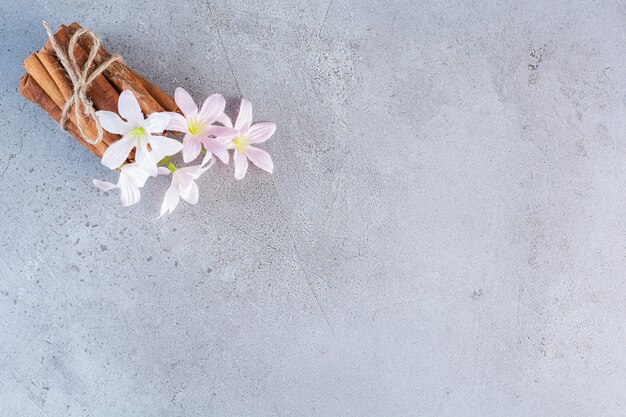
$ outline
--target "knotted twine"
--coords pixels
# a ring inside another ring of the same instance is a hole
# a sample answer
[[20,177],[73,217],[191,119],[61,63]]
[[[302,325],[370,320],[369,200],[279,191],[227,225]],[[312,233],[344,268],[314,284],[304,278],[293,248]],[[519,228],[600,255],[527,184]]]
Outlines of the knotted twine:
[[[90,29],[82,28],[74,33],[70,39],[66,53],[57,43],[48,22],[44,20],[43,25],[46,30],[53,48],[61,64],[66,71],[73,87],[72,95],[65,104],[60,121],[60,125],[65,128],[70,110],[74,106],[76,125],[83,139],[90,144],[94,145],[103,140],[103,129],[96,115],[93,104],[87,94],[87,90],[90,84],[112,64],[116,62],[124,63],[122,57],[116,54],[110,57],[94,68],[93,72],[89,73],[90,68],[94,62],[101,45],[99,37]],[[79,68],[74,52],[81,37],[86,35],[92,39],[92,47],[88,57],[82,68]],[[93,140],[86,134],[83,128],[83,119],[80,114],[79,107],[83,107],[84,114],[89,116],[95,123],[97,131],[97,137]]]

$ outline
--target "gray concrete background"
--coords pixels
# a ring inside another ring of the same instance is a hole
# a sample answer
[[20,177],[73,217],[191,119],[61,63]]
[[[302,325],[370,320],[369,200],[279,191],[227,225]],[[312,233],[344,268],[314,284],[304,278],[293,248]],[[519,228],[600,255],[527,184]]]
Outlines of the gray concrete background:
[[[0,415],[11,416],[626,416],[626,5],[609,1],[460,1],[208,1],[1,1],[0,6]],[[276,121],[279,131],[266,145],[277,167],[273,178],[253,168],[244,181],[234,181],[233,168],[218,164],[202,179],[200,204],[180,206],[170,217],[155,221],[167,179],[149,182],[139,206],[121,208],[116,192],[105,194],[92,187],[91,178],[113,179],[107,169],[16,91],[24,57],[44,44],[43,17],[55,25],[76,20],[97,30],[110,50],[123,54],[128,64],[169,92],[182,85],[198,99],[219,91],[234,105],[242,94],[254,103],[255,119]]]

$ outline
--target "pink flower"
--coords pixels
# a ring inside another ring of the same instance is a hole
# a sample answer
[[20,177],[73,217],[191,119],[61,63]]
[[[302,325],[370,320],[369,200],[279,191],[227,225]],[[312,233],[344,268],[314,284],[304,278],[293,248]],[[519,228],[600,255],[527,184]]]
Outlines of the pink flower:
[[185,134],[183,141],[183,159],[186,164],[197,158],[201,151],[202,144],[210,154],[214,154],[226,164],[230,160],[226,147],[221,143],[209,136],[227,135],[235,133],[233,129],[221,126],[211,125],[224,113],[225,101],[221,95],[215,94],[207,98],[199,112],[197,106],[192,97],[183,89],[179,87],[175,91],[175,102],[185,116],[169,111],[170,121],[166,130],[181,132]]
[[[177,206],[181,197],[188,203],[193,205],[197,203],[199,196],[199,190],[197,185],[194,181],[197,179],[213,165],[215,161],[208,153],[200,165],[183,167],[175,170],[172,175],[172,181],[170,186],[166,192],[161,208],[160,217],[173,211]],[[159,167],[159,174],[169,174],[170,172],[167,168]]]
[[126,121],[122,120],[116,113],[108,111],[97,111],[96,115],[105,130],[112,133],[122,135],[122,138],[110,145],[102,156],[102,164],[111,169],[117,169],[124,163],[132,149],[136,147],[136,163],[149,171],[152,176],[157,176],[157,164],[162,157],[177,153],[182,149],[182,145],[176,140],[161,136],[170,120],[170,116],[164,112],[152,113],[145,119],[135,96],[130,90],[124,90],[120,95],[118,102],[118,112]]
[[[273,172],[273,163],[269,154],[263,150],[250,145],[264,142],[274,134],[276,127],[275,123],[266,122],[262,122],[252,125],[252,106],[250,102],[244,98],[241,102],[240,109],[234,128],[237,133],[230,135],[219,135],[216,140],[222,143],[229,149],[234,149],[235,178],[239,180],[244,177],[248,168],[248,160],[261,169],[271,173]],[[234,127],[228,115],[224,114],[218,118],[219,122],[230,128]]]
[[129,206],[137,203],[140,199],[140,190],[144,185],[150,174],[149,170],[134,163],[130,164],[125,164],[121,169],[117,185],[109,182],[95,179],[93,180],[93,184],[100,189],[104,191],[108,191],[114,189],[120,189],[120,196],[123,206]]

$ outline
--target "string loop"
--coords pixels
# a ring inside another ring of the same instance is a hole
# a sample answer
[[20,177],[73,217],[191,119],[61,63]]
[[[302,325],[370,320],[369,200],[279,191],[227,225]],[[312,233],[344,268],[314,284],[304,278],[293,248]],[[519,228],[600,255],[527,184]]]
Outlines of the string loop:
[[[72,95],[65,104],[60,121],[61,126],[65,127],[71,108],[74,107],[76,125],[82,138],[87,142],[94,145],[102,141],[103,135],[103,129],[96,115],[94,106],[87,94],[88,86],[112,64],[116,62],[124,63],[121,55],[114,55],[105,60],[90,73],[89,70],[94,62],[101,45],[99,37],[90,29],[81,29],[75,32],[70,39],[67,50],[63,50],[56,41],[48,22],[44,20],[43,25],[46,30],[52,46],[61,64],[66,71],[73,87]],[[82,36],[89,36],[92,41],[92,47],[88,57],[82,68],[80,69],[74,53],[79,41]],[[89,116],[95,123],[97,131],[97,136],[94,140],[87,135],[83,126],[84,120],[80,114],[81,106],[84,114]]]

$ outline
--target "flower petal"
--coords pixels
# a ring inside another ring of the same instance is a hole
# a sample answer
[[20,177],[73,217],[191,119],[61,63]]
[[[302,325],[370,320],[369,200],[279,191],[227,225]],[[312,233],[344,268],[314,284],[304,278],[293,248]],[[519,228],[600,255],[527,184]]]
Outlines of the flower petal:
[[235,129],[245,132],[250,126],[252,122],[252,106],[250,102],[246,99],[242,98],[240,109],[235,125]]
[[229,160],[229,154],[225,145],[218,141],[214,139],[209,138],[205,138],[202,142],[209,153],[213,154],[219,158],[224,164],[228,164]]
[[127,123],[122,120],[116,113],[109,111],[98,111],[95,113],[103,129],[111,133],[116,134],[123,135],[127,133],[128,131]]
[[121,166],[126,160],[130,152],[135,145],[135,140],[131,138],[127,137],[122,137],[121,139],[111,144],[107,149],[103,155],[101,163],[111,169],[115,169]]
[[197,203],[199,198],[199,190],[197,184],[194,182],[192,182],[189,188],[180,194],[183,199],[188,203],[193,205]]
[[261,122],[253,125],[248,129],[247,134],[252,144],[253,143],[260,143],[265,141],[275,133],[276,127],[275,123],[265,122]]
[[235,166],[235,179],[240,180],[245,176],[248,166],[248,161],[247,156],[243,154],[236,150],[235,149],[233,158]]
[[150,175],[150,172],[138,164],[134,163],[132,164],[128,164],[123,166],[121,170],[120,179],[120,184],[122,181],[132,183],[135,187],[140,188],[144,186],[147,180]]
[[124,90],[120,95],[118,102],[118,111],[121,116],[128,121],[131,125],[135,125],[141,123],[144,119],[142,111],[136,98],[133,93],[129,90]]
[[136,164],[137,166],[142,168],[151,176],[157,176],[157,161],[154,160],[153,156],[150,151],[148,151],[147,147],[144,143],[144,145],[137,147],[135,156]]
[[[202,165],[196,166],[193,168],[197,168],[193,171],[188,173],[189,179],[190,177],[192,181],[197,179],[203,174],[214,164],[214,160],[210,158],[208,166],[204,166],[205,164],[204,159]],[[206,155],[205,158],[206,160]]]
[[188,125],[187,120],[183,116],[178,113],[172,112],[168,112],[170,119],[166,129],[172,131],[180,132],[184,133],[188,133]]
[[172,155],[180,152],[183,148],[183,144],[178,141],[177,140],[161,136],[151,136],[149,142],[153,152],[157,155],[159,160],[166,156]]
[[209,124],[213,123],[224,111],[225,105],[225,100],[223,96],[219,94],[213,94],[207,98],[204,102],[202,106],[199,114],[199,118]]
[[184,114],[186,118],[189,118],[197,115],[198,109],[196,104],[193,99],[187,91],[180,87],[175,89],[175,101],[177,105]]
[[228,127],[232,128],[233,126],[232,122],[229,116],[224,113],[223,113],[215,120],[218,122],[227,127]]
[[[211,168],[214,164],[216,159],[212,158],[212,154],[209,152],[207,152],[204,157],[202,161],[201,166],[204,167],[206,166],[207,169]],[[208,167],[207,165],[208,163]]]
[[[124,175],[127,170],[123,170],[118,185],[120,189],[120,197],[123,206],[129,206],[137,203],[140,199],[140,195],[139,188],[134,183],[130,175]],[[134,163],[133,166],[137,166]]]
[[145,122],[145,126],[149,133],[157,134],[161,134],[167,127],[170,121],[171,116],[165,112],[157,112],[149,115]]
[[235,146],[232,137],[216,137],[212,140],[214,140],[220,143],[226,147],[228,149],[233,149]]
[[138,203],[140,200],[140,193],[139,189],[131,185],[129,185],[124,187],[120,187],[120,198],[122,202],[122,205],[126,207]]
[[189,167],[178,168],[174,173],[172,181],[172,184],[176,184],[179,188],[179,193],[181,194],[190,186],[193,181],[192,172],[198,169],[198,166],[187,166]]
[[269,154],[265,151],[261,149],[255,147],[249,146],[246,152],[246,155],[251,162],[258,167],[263,170],[269,173],[273,173],[273,162]]
[[239,132],[235,129],[223,126],[213,125],[211,125],[207,131],[205,133],[206,135],[215,136],[220,136],[225,137],[234,136],[238,134]]
[[182,153],[184,162],[188,163],[196,159],[201,151],[202,147],[202,143],[198,140],[194,138],[192,134],[186,134],[183,140],[183,149]]
[[172,184],[168,189],[165,194],[163,202],[160,211],[160,217],[166,214],[166,213],[170,213],[175,209],[178,204],[180,198],[179,193],[178,187],[176,184]]
[[166,167],[158,167],[157,170],[157,174],[160,175],[167,175],[171,174],[171,170]]
[[104,191],[108,191],[113,189],[118,188],[116,184],[113,184],[109,182],[96,179],[94,179],[93,182],[94,186]]

